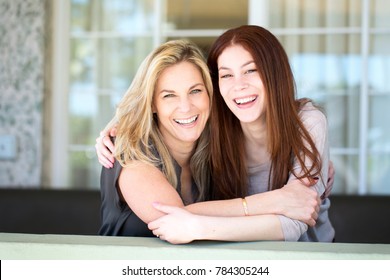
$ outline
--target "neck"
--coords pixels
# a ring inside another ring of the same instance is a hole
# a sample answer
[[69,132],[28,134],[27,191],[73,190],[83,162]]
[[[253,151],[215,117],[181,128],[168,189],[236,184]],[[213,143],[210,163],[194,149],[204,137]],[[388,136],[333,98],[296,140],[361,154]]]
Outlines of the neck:
[[250,123],[241,123],[241,127],[242,127],[245,139],[246,155],[248,167],[255,166],[267,162],[269,159],[268,147],[267,146],[268,141],[266,125],[265,120],[261,119]]
[[250,145],[258,145],[262,146],[266,145],[267,141],[267,128],[265,120],[261,119],[257,119],[259,120],[249,123],[245,123],[241,122],[241,126],[245,137],[245,141]]
[[185,168],[188,167],[190,161],[191,155],[192,157],[194,147],[194,143],[166,143],[166,144],[171,155],[174,158],[181,168]]

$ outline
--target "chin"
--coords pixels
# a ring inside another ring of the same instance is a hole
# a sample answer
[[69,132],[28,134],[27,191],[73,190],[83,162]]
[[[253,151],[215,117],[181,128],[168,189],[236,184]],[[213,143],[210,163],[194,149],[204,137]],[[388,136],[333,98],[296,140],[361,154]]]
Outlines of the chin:
[[188,137],[182,140],[185,142],[194,143],[199,140],[200,136],[200,133],[199,135],[191,137]]
[[247,116],[243,118],[239,118],[239,121],[242,123],[248,124],[253,123],[259,120],[259,118],[248,118]]

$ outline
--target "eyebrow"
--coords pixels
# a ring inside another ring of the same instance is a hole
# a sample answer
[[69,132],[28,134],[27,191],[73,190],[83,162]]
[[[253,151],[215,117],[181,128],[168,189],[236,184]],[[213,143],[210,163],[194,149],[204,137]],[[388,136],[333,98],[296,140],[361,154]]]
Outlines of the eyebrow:
[[[249,61],[243,64],[241,67],[242,68],[252,63],[256,63],[252,60],[250,61]],[[230,68],[222,66],[217,69],[219,70],[229,70]]]
[[[195,84],[191,86],[190,86],[188,90],[190,90],[198,86],[201,86],[205,87],[204,83],[197,83]],[[167,89],[163,89],[158,93],[160,94],[165,92],[168,93],[173,93],[176,91]]]

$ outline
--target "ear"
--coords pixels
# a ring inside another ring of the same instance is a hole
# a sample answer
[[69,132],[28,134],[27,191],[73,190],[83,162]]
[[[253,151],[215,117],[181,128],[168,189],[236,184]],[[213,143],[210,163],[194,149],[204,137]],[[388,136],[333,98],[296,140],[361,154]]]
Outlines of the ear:
[[153,102],[152,105],[152,112],[153,114],[157,113],[156,107],[155,106]]

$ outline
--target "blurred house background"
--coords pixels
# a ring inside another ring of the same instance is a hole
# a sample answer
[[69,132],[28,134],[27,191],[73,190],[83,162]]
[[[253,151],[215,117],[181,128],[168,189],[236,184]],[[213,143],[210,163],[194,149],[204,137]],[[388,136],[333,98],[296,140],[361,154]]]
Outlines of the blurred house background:
[[388,0],[4,0],[0,0],[0,188],[88,189],[99,190],[100,166],[96,157],[94,145],[99,132],[112,117],[117,103],[131,82],[140,63],[155,46],[170,39],[187,38],[198,44],[206,53],[214,40],[226,29],[244,24],[261,25],[271,30],[282,42],[292,63],[299,97],[310,97],[325,109],[328,118],[332,160],[336,169],[335,194],[363,194],[390,195],[390,90],[390,6]]

